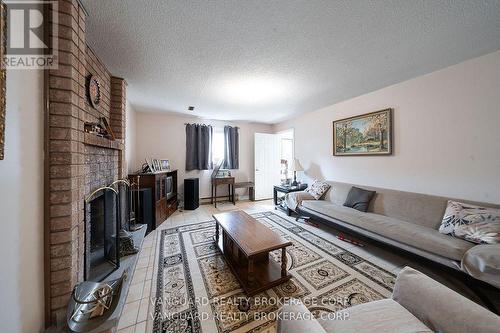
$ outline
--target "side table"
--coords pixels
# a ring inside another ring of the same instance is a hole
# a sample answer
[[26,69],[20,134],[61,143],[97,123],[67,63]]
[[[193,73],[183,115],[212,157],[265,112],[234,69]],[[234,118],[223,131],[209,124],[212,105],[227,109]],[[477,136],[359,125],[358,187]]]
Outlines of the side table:
[[280,209],[286,212],[289,217],[291,214],[291,209],[289,209],[286,205],[285,201],[281,198],[278,197],[278,192],[285,194],[293,192],[302,191],[306,189],[307,188],[307,184],[299,184],[298,186],[276,185],[274,187],[273,194],[275,209]]
[[228,193],[229,201],[233,203],[234,206],[235,202],[235,197],[234,192],[235,178],[233,177],[213,177],[211,180],[212,189],[211,190],[211,203],[215,205],[216,208],[217,206],[217,186],[222,185],[228,185]]

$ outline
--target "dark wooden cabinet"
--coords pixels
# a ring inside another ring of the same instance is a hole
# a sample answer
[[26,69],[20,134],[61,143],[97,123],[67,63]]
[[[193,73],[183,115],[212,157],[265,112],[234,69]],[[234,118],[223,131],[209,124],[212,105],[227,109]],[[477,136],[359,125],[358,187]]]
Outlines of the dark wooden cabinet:
[[153,196],[152,205],[153,219],[155,222],[155,227],[157,227],[176,211],[178,206],[177,191],[177,170],[172,171],[152,173],[136,174],[129,175],[129,180],[134,183],[138,184],[140,188],[151,188]]

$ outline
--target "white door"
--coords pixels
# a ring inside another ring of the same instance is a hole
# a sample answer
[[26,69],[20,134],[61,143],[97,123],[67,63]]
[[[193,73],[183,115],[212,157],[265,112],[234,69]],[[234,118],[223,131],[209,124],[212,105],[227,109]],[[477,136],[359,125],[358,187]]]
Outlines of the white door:
[[280,135],[259,133],[255,133],[255,195],[255,200],[269,199],[273,197],[273,186],[280,184],[280,165],[281,161],[280,156]]

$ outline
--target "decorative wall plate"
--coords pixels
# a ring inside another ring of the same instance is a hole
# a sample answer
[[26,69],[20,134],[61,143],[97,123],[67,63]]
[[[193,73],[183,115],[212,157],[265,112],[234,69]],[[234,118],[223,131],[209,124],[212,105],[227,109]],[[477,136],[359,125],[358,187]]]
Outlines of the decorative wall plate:
[[101,98],[100,88],[100,84],[98,79],[95,75],[91,75],[89,79],[88,88],[88,94],[90,103],[95,109],[99,105]]

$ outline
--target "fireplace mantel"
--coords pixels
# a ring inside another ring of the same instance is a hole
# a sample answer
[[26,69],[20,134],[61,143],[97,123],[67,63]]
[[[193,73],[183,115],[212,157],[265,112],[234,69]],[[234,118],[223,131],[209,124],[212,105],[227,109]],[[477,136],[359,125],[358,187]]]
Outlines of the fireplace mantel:
[[118,150],[122,150],[124,149],[124,145],[122,141],[123,140],[111,140],[107,138],[98,136],[94,134],[90,133],[84,133],[84,144],[94,146],[105,148]]

